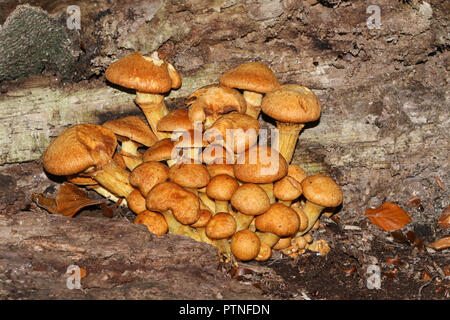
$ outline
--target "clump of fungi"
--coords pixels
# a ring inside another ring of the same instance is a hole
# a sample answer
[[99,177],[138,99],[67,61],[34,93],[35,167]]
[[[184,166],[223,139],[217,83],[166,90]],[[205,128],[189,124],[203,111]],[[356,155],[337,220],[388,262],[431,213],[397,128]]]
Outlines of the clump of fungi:
[[[246,63],[225,73],[217,84],[212,84],[198,88],[186,100],[186,107],[171,111],[166,108],[163,94],[181,86],[181,77],[172,65],[154,53],[150,58],[136,52],[113,63],[106,71],[106,77],[111,83],[136,90],[135,101],[143,111],[145,117],[130,116],[99,124],[78,124],[67,129],[51,142],[43,156],[43,164],[46,171],[54,175],[66,176],[73,184],[94,190],[113,202],[121,199],[136,216],[133,223],[143,224],[155,235],[161,236],[166,233],[185,236],[216,246],[221,259],[253,260],[264,261],[270,258],[273,250],[279,250],[284,254],[295,257],[309,249],[325,254],[330,249],[324,240],[313,241],[310,231],[318,228],[320,215],[325,208],[333,208],[341,205],[343,195],[339,186],[328,176],[321,174],[308,175],[299,165],[291,163],[298,137],[305,123],[317,120],[321,112],[320,102],[311,90],[298,84],[280,84],[275,75],[268,67],[258,62]],[[275,120],[279,131],[278,144],[266,145],[259,140],[260,126],[257,119],[260,112]]]

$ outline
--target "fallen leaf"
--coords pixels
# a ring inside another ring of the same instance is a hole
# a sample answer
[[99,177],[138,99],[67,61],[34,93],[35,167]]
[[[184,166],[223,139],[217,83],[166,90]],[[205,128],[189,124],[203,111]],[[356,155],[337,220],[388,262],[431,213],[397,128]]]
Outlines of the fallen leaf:
[[32,194],[32,201],[34,202],[40,207],[48,211],[53,214],[58,214],[56,200],[48,197],[47,197],[42,194]]
[[400,229],[412,221],[408,214],[396,204],[387,202],[381,205],[380,207],[373,209],[370,208],[366,209],[365,213],[370,221],[385,231],[395,231]]
[[73,184],[65,182],[60,186],[56,198],[57,210],[59,214],[69,217],[73,217],[76,213],[85,207],[99,204],[104,203],[104,200],[94,200],[89,198],[86,192],[83,191]]
[[391,234],[393,237],[394,242],[401,243],[409,243],[409,242],[406,236],[400,231],[396,230],[396,231],[391,232]]
[[450,236],[448,236],[434,242],[430,244],[428,244],[428,246],[433,248],[437,250],[445,249],[450,247]]
[[446,265],[448,266],[445,266],[443,270],[445,275],[446,276],[448,276],[446,277],[450,276],[450,265]]
[[404,203],[405,206],[413,208],[419,208],[421,205],[421,199],[417,197],[413,197]]
[[402,266],[406,264],[401,260],[397,258],[388,258],[386,261],[387,264],[397,265]]
[[421,280],[427,282],[431,280],[431,276],[427,270],[424,270],[422,276]]
[[450,205],[446,207],[438,219],[438,224],[441,229],[445,230],[450,228]]

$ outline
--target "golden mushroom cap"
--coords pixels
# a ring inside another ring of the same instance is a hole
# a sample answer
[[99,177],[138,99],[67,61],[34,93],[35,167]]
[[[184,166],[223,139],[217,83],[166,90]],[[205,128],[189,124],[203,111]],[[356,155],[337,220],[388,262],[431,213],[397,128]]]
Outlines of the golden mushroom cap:
[[114,132],[116,134],[128,138],[133,141],[137,142],[148,147],[152,146],[158,139],[144,120],[137,116],[128,116],[123,118],[107,121],[101,125],[107,128]]
[[174,147],[174,145],[173,141],[169,138],[165,138],[158,141],[145,151],[143,156],[143,160],[144,162],[153,161],[159,161],[168,160],[172,158],[172,151]]
[[91,167],[101,167],[111,160],[118,144],[115,134],[110,130],[102,126],[93,124],[79,124],[65,130],[48,145],[43,157],[43,164],[46,171],[55,175],[72,175],[82,172]]
[[235,220],[232,215],[226,212],[218,212],[210,219],[206,226],[206,235],[211,239],[223,239],[231,237],[235,233],[237,225]]
[[231,243],[231,251],[236,258],[240,260],[245,261],[253,260],[258,254],[260,250],[261,243],[259,237],[253,232],[249,230],[242,230],[235,233],[232,238]]
[[297,214],[292,208],[288,207],[283,204],[279,203],[273,203],[270,207],[264,214],[258,215],[255,219],[255,225],[258,230],[265,232],[270,232],[275,234],[281,237],[286,237],[295,234],[298,230],[300,222]]
[[290,201],[298,198],[302,193],[302,188],[300,182],[293,178],[294,177],[286,176],[280,180],[274,183],[273,193],[275,197],[280,200]]
[[211,199],[226,201],[230,200],[233,195],[239,186],[238,182],[232,177],[226,174],[221,174],[212,178],[208,184],[206,188],[206,193]]
[[146,202],[145,198],[138,189],[134,189],[126,198],[127,204],[129,209],[135,213],[138,214],[142,212],[147,210],[146,206]]
[[243,184],[236,190],[231,198],[231,203],[234,208],[240,212],[244,214],[251,215],[258,215],[262,214],[270,208],[270,200],[265,191],[261,187],[256,184],[248,183]]
[[323,207],[334,207],[339,206],[342,202],[343,198],[343,194],[341,188],[337,185],[335,181],[329,177],[321,174],[316,174],[318,175],[313,175],[306,178],[301,182],[303,193],[306,199],[314,203]]
[[183,187],[191,188],[196,189],[201,188],[207,186],[210,181],[210,176],[208,171],[204,165],[200,163],[187,163],[181,162],[174,165],[170,167],[169,172],[169,180],[178,184]]
[[220,77],[220,84],[233,88],[234,88],[261,93],[266,93],[272,91],[280,85],[275,75],[271,69],[265,65],[259,62],[249,62],[240,65],[234,69],[230,70]]
[[159,183],[166,181],[169,177],[169,170],[168,166],[160,162],[154,161],[150,161],[148,162],[144,162],[139,165],[133,169],[130,175],[129,180],[131,184],[139,189],[142,195],[146,196],[153,187]]
[[188,110],[184,109],[178,109],[171,111],[157,122],[157,130],[160,131],[172,132],[177,131],[194,130],[194,125],[189,118],[188,114]]
[[159,213],[146,210],[138,214],[134,220],[134,223],[138,224],[142,224],[146,225],[149,231],[155,234],[160,236],[164,234],[168,231],[168,226],[166,221],[162,214]]

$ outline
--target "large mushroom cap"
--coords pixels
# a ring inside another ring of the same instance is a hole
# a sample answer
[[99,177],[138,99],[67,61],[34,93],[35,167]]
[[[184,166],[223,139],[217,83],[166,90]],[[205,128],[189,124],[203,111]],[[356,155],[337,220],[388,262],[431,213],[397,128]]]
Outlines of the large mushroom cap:
[[55,175],[72,175],[82,172],[91,167],[100,167],[111,160],[117,146],[117,140],[115,134],[110,130],[99,125],[91,124],[80,124],[69,128],[64,131],[55,139],[50,144],[46,150],[43,157],[43,164],[46,171]]
[[294,84],[287,84],[289,85],[284,85],[266,94],[262,100],[261,108],[264,113],[276,120],[281,122],[296,123],[304,123],[317,120],[320,116],[321,110],[320,102],[316,95],[308,88]]
[[113,83],[124,87],[134,89],[139,92],[156,94],[168,92],[172,88],[177,88],[181,83],[178,78],[176,70],[171,66],[169,71],[169,64],[165,61],[149,57],[142,56],[140,52],[135,52],[111,64],[107,69],[105,75],[108,80]]
[[288,165],[283,156],[269,146],[254,146],[245,152],[239,155],[234,166],[234,174],[237,179],[244,182],[261,183],[261,184],[274,182],[284,177],[288,171]]
[[144,120],[137,116],[128,116],[123,118],[107,121],[101,125],[109,129],[118,135],[123,136],[148,147],[152,146],[158,139]]
[[300,224],[299,218],[296,212],[292,208],[288,207],[283,204],[279,203],[273,203],[270,207],[264,214],[258,215],[255,219],[255,225],[258,230],[265,232],[270,232],[275,234],[281,237],[286,237],[292,235],[297,232]]
[[235,192],[231,198],[231,203],[234,208],[240,212],[244,214],[251,215],[258,215],[262,214],[267,211],[270,207],[270,200],[268,197],[266,192],[260,186],[251,183],[247,183],[240,186]]
[[205,187],[209,183],[210,179],[209,173],[204,165],[199,163],[187,163],[181,162],[174,165],[170,167],[169,172],[169,180],[178,184],[183,187],[191,188],[195,189]]
[[225,73],[220,79],[220,84],[233,88],[234,88],[261,93],[266,93],[271,91],[280,85],[275,75],[271,69],[262,63],[256,62],[250,62],[242,64],[235,68]]
[[157,125],[158,131],[165,131],[170,132],[190,130],[194,130],[194,126],[189,118],[188,114],[188,110],[184,109],[177,109],[170,112],[161,119],[159,121]]
[[321,174],[310,176],[304,179],[301,183],[304,195],[307,200],[324,207],[334,207],[339,206],[342,202],[343,198],[343,194],[341,188],[331,178]]

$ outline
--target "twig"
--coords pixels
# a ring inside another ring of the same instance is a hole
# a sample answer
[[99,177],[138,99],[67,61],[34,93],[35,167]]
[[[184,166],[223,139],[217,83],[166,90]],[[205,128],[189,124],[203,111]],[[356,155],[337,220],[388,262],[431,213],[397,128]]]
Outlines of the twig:
[[428,282],[424,284],[419,288],[418,295],[418,299],[421,299],[421,293],[423,289],[424,288],[433,282],[433,280],[437,277],[436,275],[432,277]]

